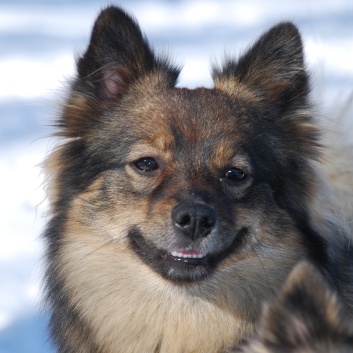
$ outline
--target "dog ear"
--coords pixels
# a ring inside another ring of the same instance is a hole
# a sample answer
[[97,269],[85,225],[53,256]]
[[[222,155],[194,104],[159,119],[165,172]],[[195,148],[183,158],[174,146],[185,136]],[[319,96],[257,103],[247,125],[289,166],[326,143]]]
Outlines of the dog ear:
[[[259,327],[259,337],[263,344],[275,347],[280,347],[284,352],[288,348],[313,346],[315,344],[320,344],[331,341],[332,344],[341,344],[345,339],[352,338],[352,333],[347,327],[342,306],[336,294],[316,268],[307,262],[302,262],[294,268],[279,295],[273,302],[265,306]],[[337,341],[342,338],[342,342]]]
[[159,70],[167,72],[170,84],[174,86],[179,72],[169,66],[167,60],[156,57],[149,45],[147,40],[143,35],[137,23],[129,15],[119,8],[111,6],[101,12],[94,25],[88,49],[85,53],[79,60],[77,65],[79,78],[83,81],[87,81],[95,84],[96,92],[100,99],[114,100],[126,91],[128,85],[143,75],[154,70]]
[[245,85],[249,89],[259,98],[266,101],[271,104],[283,105],[296,98],[301,97],[305,97],[309,91],[308,76],[304,67],[303,52],[303,48],[300,34],[296,26],[289,22],[284,22],[273,27],[267,32],[261,36],[257,42],[242,56],[237,61],[229,59],[221,69],[214,69],[213,74],[216,87],[220,88],[225,87],[229,90]]
[[93,124],[95,119],[105,110],[119,105],[121,98],[133,83],[151,73],[164,85],[175,86],[179,73],[179,69],[171,66],[167,58],[157,57],[151,48],[147,40],[143,35],[137,22],[119,7],[110,6],[101,12],[94,24],[88,48],[84,54],[77,60],[77,70],[78,76],[72,85],[71,94],[64,108],[64,119],[60,123],[64,135],[70,137],[81,136],[86,129]]

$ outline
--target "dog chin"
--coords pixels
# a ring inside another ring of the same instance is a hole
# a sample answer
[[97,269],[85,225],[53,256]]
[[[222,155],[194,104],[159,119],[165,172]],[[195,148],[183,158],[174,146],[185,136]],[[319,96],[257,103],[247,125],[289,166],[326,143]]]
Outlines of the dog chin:
[[185,283],[196,282],[205,279],[213,273],[220,262],[237,250],[247,230],[243,229],[238,233],[230,247],[218,252],[205,254],[197,251],[174,251],[170,252],[158,248],[146,239],[138,228],[133,228],[128,232],[129,243],[132,250],[143,262],[164,278],[171,281],[179,283]]

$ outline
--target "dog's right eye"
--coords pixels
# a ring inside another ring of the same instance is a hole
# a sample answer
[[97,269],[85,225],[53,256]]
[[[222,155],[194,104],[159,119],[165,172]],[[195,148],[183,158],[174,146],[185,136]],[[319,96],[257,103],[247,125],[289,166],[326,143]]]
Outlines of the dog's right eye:
[[159,166],[155,159],[151,157],[144,157],[139,159],[133,163],[136,168],[140,171],[145,172],[151,172],[159,168]]

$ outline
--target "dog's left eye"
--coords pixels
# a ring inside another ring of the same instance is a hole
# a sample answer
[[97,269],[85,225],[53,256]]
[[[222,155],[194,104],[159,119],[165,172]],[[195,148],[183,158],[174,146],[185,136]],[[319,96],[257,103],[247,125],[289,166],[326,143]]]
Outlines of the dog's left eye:
[[151,157],[143,157],[134,162],[134,166],[139,170],[143,172],[150,172],[155,170],[159,168],[159,166],[155,159]]
[[230,168],[225,172],[224,177],[231,181],[236,182],[241,181],[245,179],[247,175],[246,174],[243,170],[233,167],[235,168]]

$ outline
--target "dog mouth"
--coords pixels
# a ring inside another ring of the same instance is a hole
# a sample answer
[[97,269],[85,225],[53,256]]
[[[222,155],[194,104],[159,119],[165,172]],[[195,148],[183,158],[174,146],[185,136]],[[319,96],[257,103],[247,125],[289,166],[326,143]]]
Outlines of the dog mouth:
[[177,251],[173,251],[170,253],[169,254],[174,258],[177,260],[191,261],[190,260],[190,259],[194,259],[200,260],[206,257],[206,256],[207,255],[197,251],[184,250],[181,250]]
[[168,262],[172,265],[178,265],[178,264],[187,266],[190,265],[190,266],[205,265],[207,264],[207,259],[206,261],[207,254],[202,253],[197,251],[183,250],[177,250],[179,251],[166,252],[166,253],[162,255],[162,259],[166,262],[168,263]]
[[217,266],[222,260],[235,251],[242,240],[246,230],[240,230],[231,244],[225,249],[213,253],[209,252],[204,252],[193,249],[180,249],[169,251],[158,248],[144,237],[138,228],[133,228],[128,232],[129,245],[132,251],[147,265],[166,279],[176,282],[194,282],[199,281],[211,275],[215,270]]

